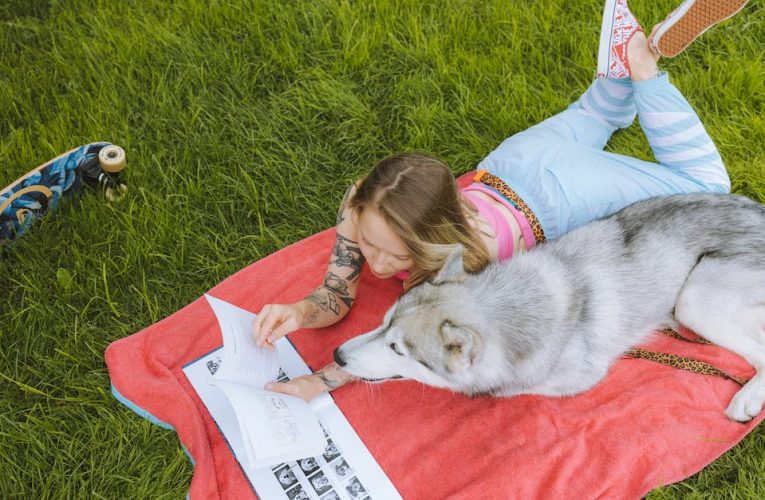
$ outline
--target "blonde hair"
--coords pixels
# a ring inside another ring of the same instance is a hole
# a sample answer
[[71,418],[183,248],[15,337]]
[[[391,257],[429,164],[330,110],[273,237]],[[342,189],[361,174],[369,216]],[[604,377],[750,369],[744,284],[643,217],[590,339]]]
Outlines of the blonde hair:
[[464,267],[467,272],[477,272],[490,262],[490,255],[477,229],[469,224],[467,214],[475,214],[474,208],[461,199],[454,176],[449,168],[437,158],[417,153],[403,153],[390,156],[379,162],[368,176],[363,179],[349,203],[359,216],[365,206],[376,209],[406,246],[414,262],[414,267],[405,283],[408,289],[437,274],[455,243],[464,246]]

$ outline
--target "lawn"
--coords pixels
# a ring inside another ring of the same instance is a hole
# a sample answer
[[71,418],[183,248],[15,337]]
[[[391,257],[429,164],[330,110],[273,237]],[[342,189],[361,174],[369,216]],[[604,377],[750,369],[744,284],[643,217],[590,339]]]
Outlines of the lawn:
[[[0,3],[0,184],[4,185],[65,150],[100,139],[124,146],[128,156],[130,192],[121,202],[107,204],[98,193],[68,200],[7,249],[0,264],[0,498],[178,498],[186,495],[193,469],[175,434],[143,420],[113,399],[103,357],[106,346],[173,313],[234,272],[280,248],[331,226],[345,188],[390,152],[416,150],[437,154],[458,173],[470,170],[505,138],[563,109],[586,88],[594,73],[602,4],[598,1],[301,1],[75,1],[7,0]],[[707,33],[682,56],[661,63],[698,112],[726,162],[735,191],[765,201],[765,67],[762,51],[765,29],[761,2],[753,2],[742,14]],[[762,426],[696,476],[653,492],[651,498],[765,497],[765,430]],[[608,149],[653,160],[637,124],[615,135]],[[632,8],[648,29],[678,2],[633,2]]]

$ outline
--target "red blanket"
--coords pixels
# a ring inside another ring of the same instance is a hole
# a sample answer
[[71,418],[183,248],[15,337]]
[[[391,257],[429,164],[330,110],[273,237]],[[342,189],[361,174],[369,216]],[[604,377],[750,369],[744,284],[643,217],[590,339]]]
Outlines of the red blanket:
[[[605,381],[587,393],[565,398],[525,396],[504,399],[470,398],[406,380],[371,386],[357,382],[332,392],[337,404],[404,499],[439,498],[639,497],[655,487],[681,480],[695,473],[740,441],[765,415],[746,425],[729,421],[722,412],[739,386],[723,378],[696,374],[642,360],[624,359],[614,365]],[[191,498],[239,498],[250,495],[250,487],[218,429],[183,374],[181,366],[222,344],[215,316],[202,297],[167,318],[109,346],[105,355],[116,397],[144,416],[173,427],[194,461],[195,470],[190,489]],[[321,280],[334,238],[334,230],[327,230],[256,262],[214,287],[210,294],[257,313],[265,303],[294,301],[308,294]],[[312,370],[331,362],[333,349],[347,338],[374,328],[402,289],[396,280],[379,281],[366,271],[362,274],[359,296],[350,315],[332,328],[295,332],[289,337]],[[754,373],[744,361],[721,348],[656,337],[649,348],[695,357],[743,377]]]

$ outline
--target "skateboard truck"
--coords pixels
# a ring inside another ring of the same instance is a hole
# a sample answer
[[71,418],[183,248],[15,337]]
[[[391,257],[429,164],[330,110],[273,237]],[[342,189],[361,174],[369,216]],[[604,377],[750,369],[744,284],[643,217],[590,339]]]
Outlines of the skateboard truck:
[[92,187],[100,187],[104,189],[105,195],[108,201],[113,201],[122,197],[127,190],[127,186],[122,180],[120,172],[125,168],[126,162],[125,152],[121,147],[114,145],[109,145],[101,148],[97,156],[84,160],[77,167],[78,170],[84,183]]

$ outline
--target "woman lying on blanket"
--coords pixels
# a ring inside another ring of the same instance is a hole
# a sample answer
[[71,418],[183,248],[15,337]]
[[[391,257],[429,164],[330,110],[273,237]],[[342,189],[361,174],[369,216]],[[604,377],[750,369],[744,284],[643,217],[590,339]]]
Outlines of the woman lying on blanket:
[[[266,304],[252,326],[258,345],[269,347],[283,335],[300,328],[319,328],[334,324],[347,314],[357,293],[360,271],[365,260],[376,278],[403,278],[405,287],[414,286],[437,273],[452,243],[465,246],[465,269],[475,273],[492,260],[503,260],[600,217],[607,216],[634,202],[651,197],[678,193],[730,191],[730,182],[719,153],[692,108],[656,65],[660,55],[675,56],[708,27],[740,10],[746,0],[688,0],[653,30],[649,41],[624,0],[607,0],[601,33],[597,78],[578,101],[559,114],[507,139],[479,164],[479,173],[470,185],[459,190],[451,171],[438,159],[420,154],[399,154],[382,160],[367,177],[349,189],[338,213],[335,243],[323,284],[306,298],[293,304]],[[316,373],[284,383],[269,384],[267,388],[309,399],[353,379],[333,363]],[[602,151],[614,130],[630,126],[636,115],[659,164]]]

